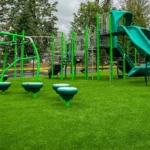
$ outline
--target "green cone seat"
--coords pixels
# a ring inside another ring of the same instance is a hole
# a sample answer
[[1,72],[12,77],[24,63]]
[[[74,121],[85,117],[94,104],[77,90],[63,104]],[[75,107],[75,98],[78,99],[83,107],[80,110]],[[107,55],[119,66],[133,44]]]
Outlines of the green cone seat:
[[70,100],[75,96],[73,95],[77,94],[78,90],[76,87],[59,87],[57,90],[57,91],[60,95],[65,101],[65,106],[70,106]]
[[33,93],[33,97],[36,98],[37,96],[37,94],[36,93],[40,91],[40,89],[45,85],[41,82],[23,82],[22,85],[26,91],[31,92]]
[[57,92],[55,93],[59,93],[57,91],[58,88],[63,87],[70,87],[70,84],[62,83],[57,83],[59,84],[54,84],[52,85],[53,89]]
[[23,81],[22,86],[27,92],[30,92],[30,90],[28,86],[28,83],[30,82],[24,82]]
[[41,82],[28,82],[26,86],[28,89],[30,91],[34,93],[35,93],[39,92],[41,88],[42,88],[44,84]]
[[3,93],[4,92],[11,86],[11,82],[0,82],[0,89]]
[[[6,81],[9,77],[9,75],[5,75],[4,74],[3,81]],[[0,73],[0,77],[1,79],[1,75]]]

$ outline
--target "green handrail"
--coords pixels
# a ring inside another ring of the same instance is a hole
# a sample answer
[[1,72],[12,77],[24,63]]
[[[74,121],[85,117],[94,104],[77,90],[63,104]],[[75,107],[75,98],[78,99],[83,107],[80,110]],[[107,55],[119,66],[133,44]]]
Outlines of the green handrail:
[[22,35],[17,34],[8,32],[0,32],[0,35],[2,35],[15,36],[20,38],[24,38],[24,36]]

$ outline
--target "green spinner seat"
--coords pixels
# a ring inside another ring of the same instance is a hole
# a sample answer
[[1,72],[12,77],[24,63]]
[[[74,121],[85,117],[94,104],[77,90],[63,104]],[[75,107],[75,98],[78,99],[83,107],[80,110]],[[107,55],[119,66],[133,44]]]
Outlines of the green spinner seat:
[[60,87],[70,87],[70,84],[63,83],[59,83],[57,84],[53,84],[52,86],[53,88],[56,92],[57,94],[57,89]]
[[26,91],[31,92],[33,93],[33,97],[36,98],[37,96],[37,92],[41,91],[39,90],[45,85],[41,82],[23,82],[22,85]]
[[[57,91],[58,88],[63,87],[70,87],[70,84],[63,83],[59,83],[57,84],[53,84],[52,87],[56,92],[58,95],[59,93]],[[62,100],[62,97],[60,95],[60,100]]]
[[57,90],[57,91],[60,95],[65,101],[65,106],[70,106],[70,100],[75,96],[73,95],[77,94],[78,90],[76,87],[59,87]]
[[[6,81],[9,77],[9,75],[5,75],[4,74],[3,81]],[[0,77],[1,79],[1,75],[0,73]]]
[[28,92],[30,92],[30,90],[28,86],[29,85],[27,84],[31,82],[23,82],[22,85],[23,88]]
[[11,86],[11,82],[0,82],[0,89],[4,94],[6,90]]

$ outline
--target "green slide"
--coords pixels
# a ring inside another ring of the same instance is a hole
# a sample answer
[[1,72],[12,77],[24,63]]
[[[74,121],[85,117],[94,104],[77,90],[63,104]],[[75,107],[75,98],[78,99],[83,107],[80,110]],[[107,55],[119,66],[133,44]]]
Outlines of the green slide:
[[[134,65],[131,60],[128,56],[129,55],[125,55],[125,69],[126,73],[129,73],[130,71],[134,66]],[[123,52],[122,48],[118,43],[117,45],[117,53],[119,53],[122,58],[123,56]],[[119,65],[119,68],[122,72],[123,70],[123,61],[120,67]]]
[[[146,29],[136,26],[127,26],[129,27],[123,26],[119,26],[118,31],[121,32],[125,32],[128,36],[134,45],[137,49],[144,57],[148,55],[149,57],[150,55],[150,41],[148,36],[150,31]],[[128,74],[128,76],[144,76],[145,74],[145,67],[146,69],[145,65],[143,66],[137,66],[131,69],[131,70]],[[148,63],[148,74],[150,71],[150,67]]]
[[144,33],[143,34],[142,28],[141,28],[137,26],[129,26],[127,27],[123,26],[119,26],[118,31],[126,32],[126,33],[130,39],[133,43],[134,45],[143,56],[150,55],[150,42],[149,40]]

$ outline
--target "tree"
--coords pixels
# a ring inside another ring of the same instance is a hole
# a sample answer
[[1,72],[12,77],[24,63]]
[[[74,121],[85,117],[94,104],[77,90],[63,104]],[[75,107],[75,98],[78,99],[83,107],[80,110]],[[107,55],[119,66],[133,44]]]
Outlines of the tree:
[[97,12],[100,13],[102,12],[102,8],[100,6],[97,2],[92,2],[88,1],[87,3],[81,3],[78,12],[73,14],[74,18],[74,19],[71,23],[71,29],[73,29],[78,35],[82,35],[80,34],[83,33],[86,26],[87,26],[93,31],[94,31],[96,24],[96,14]]
[[14,28],[15,32],[19,32],[24,29],[33,29],[31,30],[26,30],[26,34],[27,33],[30,35],[49,35],[53,33],[56,33],[57,29],[55,26],[56,25],[57,17],[53,13],[57,11],[56,7],[58,2],[54,2],[52,5],[48,0],[31,0],[33,1],[27,0],[1,0],[0,3],[0,24],[7,26],[11,27],[10,26]]
[[136,25],[144,27],[149,27],[150,25],[150,13],[149,15],[150,9],[150,1],[148,0],[121,0],[121,2],[122,6],[121,4],[122,9],[130,11],[133,13],[133,24]]
[[[56,7],[58,3],[59,2],[55,2],[52,4],[47,0],[22,0],[1,0],[0,3],[0,20],[3,25],[10,27],[10,25],[13,29],[12,33],[13,32],[21,33],[23,29],[24,31],[25,29],[25,34],[28,35],[33,35],[37,36],[44,35],[50,36],[52,33],[56,34],[57,32],[56,24],[57,18],[53,13],[57,11]],[[44,41],[43,46],[45,48],[39,49],[41,52],[46,50],[46,48],[44,46],[48,45],[47,41],[46,44]],[[42,46],[37,46],[40,47]]]
[[100,4],[101,8],[102,6],[103,12],[109,12],[110,10],[111,4],[111,0],[103,0]]

